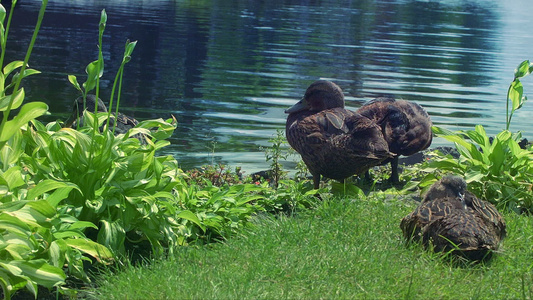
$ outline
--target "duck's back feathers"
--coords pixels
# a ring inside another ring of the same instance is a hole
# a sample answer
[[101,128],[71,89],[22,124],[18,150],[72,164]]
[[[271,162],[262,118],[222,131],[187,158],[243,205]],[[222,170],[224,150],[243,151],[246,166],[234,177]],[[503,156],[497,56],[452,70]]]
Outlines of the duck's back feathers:
[[455,176],[447,176],[432,186],[419,206],[412,212],[402,219],[400,226],[406,241],[422,241],[425,246],[432,244],[435,251],[441,251],[460,250],[456,253],[474,260],[489,258],[492,251],[497,250],[501,241],[506,236],[506,227],[504,219],[493,205],[483,200],[479,199],[473,194],[466,190],[466,184],[462,178]]
[[[118,114],[112,113],[112,116],[109,120],[109,128],[115,127],[115,134],[125,134],[139,123],[136,119],[119,112]],[[77,128],[79,121],[80,126],[84,126],[84,122],[85,122],[83,114],[84,106],[84,101],[83,97],[79,97],[74,101],[72,113],[65,123],[65,127]],[[107,107],[101,99],[97,99],[95,95],[90,94],[86,96],[85,103],[85,108],[89,111],[93,113],[96,105],[97,112],[108,112]],[[131,137],[137,138],[142,144],[146,144],[147,136],[141,132]],[[103,127],[99,129],[103,130]]]
[[369,167],[377,165],[384,160],[392,156],[378,126],[367,118],[342,108],[335,108],[315,113],[305,113],[294,115],[289,115],[286,130],[287,140],[294,149],[301,154],[304,161],[312,174],[320,174],[329,178],[341,180],[355,174],[359,174],[366,171]]
[[425,149],[429,147],[432,141],[432,133],[431,129],[432,123],[430,118],[426,111],[419,105],[413,102],[386,97],[381,97],[370,101],[359,108],[357,112],[373,120],[381,126],[385,137],[389,145],[390,151],[396,154],[408,156]]

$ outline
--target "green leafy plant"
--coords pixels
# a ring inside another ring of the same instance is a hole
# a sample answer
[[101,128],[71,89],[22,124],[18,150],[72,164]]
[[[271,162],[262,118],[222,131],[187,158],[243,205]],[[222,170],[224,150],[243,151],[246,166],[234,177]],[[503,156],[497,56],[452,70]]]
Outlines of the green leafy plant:
[[[11,110],[19,108],[24,100],[24,88],[19,88],[22,79],[27,76],[40,73],[35,70],[27,68],[30,55],[44,15],[47,2],[43,0],[34,33],[24,61],[15,61],[6,65],[0,74],[0,109],[4,113],[0,129],[0,241],[0,284],[5,298],[10,298],[18,289],[27,288],[36,298],[38,285],[49,288],[60,287],[65,284],[66,275],[63,267],[68,263],[68,270],[80,279],[87,278],[83,268],[83,260],[90,260],[85,254],[103,262],[111,260],[112,256],[108,249],[86,238],[81,230],[95,225],[87,222],[79,222],[76,218],[64,216],[58,208],[58,204],[74,189],[78,189],[76,185],[52,179],[40,181],[36,181],[24,162],[27,157],[26,150],[26,138],[34,130],[27,124],[47,111],[47,105],[41,102],[34,102],[23,105],[16,116],[8,121]],[[8,21],[4,29],[3,23],[6,15],[4,7],[0,5],[0,37],[2,49],[0,65],[3,65],[9,27],[15,6],[17,1],[13,1]],[[20,67],[20,72],[10,75]]]
[[284,147],[287,143],[283,130],[277,130],[276,135],[267,141],[272,145],[269,147],[261,147],[261,150],[264,151],[266,160],[267,162],[271,161],[270,168],[270,177],[272,185],[276,188],[278,187],[280,181],[286,177],[287,172],[283,170],[283,167],[281,163],[281,160],[287,159],[290,154]]
[[[451,172],[461,174],[467,182],[471,191],[477,195],[492,202],[501,208],[506,207],[519,211],[533,211],[533,195],[530,190],[533,185],[533,153],[527,149],[523,149],[518,145],[521,138],[521,133],[513,134],[506,130],[499,133],[494,139],[489,139],[482,125],[477,125],[475,130],[452,132],[436,127],[434,129],[435,134],[454,143],[460,154],[459,160],[449,156],[436,158],[429,162],[426,171],[432,172],[436,170]],[[424,179],[426,187],[431,182],[437,180],[433,175]]]
[[[506,130],[509,130],[510,124],[514,113],[517,109],[521,108],[527,99],[527,97],[523,95],[523,86],[520,79],[528,75],[533,72],[533,64],[530,63],[529,60],[524,60],[515,70],[514,75],[514,79],[511,83],[508,89],[507,95],[506,110]],[[509,106],[511,106],[511,110],[509,113]]]
[[489,137],[482,125],[477,125],[474,130],[464,130],[453,132],[440,127],[434,126],[433,131],[436,135],[454,143],[460,155],[457,160],[450,155],[435,157],[422,169],[429,174],[421,180],[420,186],[427,187],[437,180],[436,172],[450,172],[462,175],[467,182],[471,191],[478,196],[490,201],[500,208],[507,208],[519,212],[533,212],[533,153],[530,148],[526,149],[521,148],[522,138],[521,132],[513,133],[508,130],[515,111],[523,106],[527,98],[523,94],[523,87],[520,79],[531,73],[533,66],[527,59],[521,63],[514,72],[514,78],[508,90],[506,102],[506,129],[497,134],[494,138]]

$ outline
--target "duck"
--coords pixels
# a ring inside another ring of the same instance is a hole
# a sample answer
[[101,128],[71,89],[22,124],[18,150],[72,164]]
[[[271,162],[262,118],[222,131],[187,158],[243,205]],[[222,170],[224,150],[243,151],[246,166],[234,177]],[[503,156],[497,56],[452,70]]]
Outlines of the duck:
[[426,149],[431,145],[432,139],[432,122],[427,112],[417,103],[405,100],[397,100],[391,97],[379,97],[364,104],[356,112],[372,120],[380,125],[383,134],[388,144],[390,150],[395,156],[383,162],[383,164],[391,163],[391,175],[388,179],[394,183],[399,183],[398,164],[399,155],[409,156]]
[[370,168],[394,156],[391,152],[379,126],[369,118],[349,110],[345,109],[344,95],[341,88],[336,84],[327,80],[319,80],[312,83],[307,89],[302,99],[284,112],[288,114],[286,125],[286,138],[291,147],[297,151],[308,168],[313,178],[314,189],[319,189],[321,176],[341,181],[348,177],[366,172]]
[[[115,134],[126,134],[131,129],[140,123],[136,119],[119,112],[118,114],[111,114],[115,117],[110,119],[109,128],[113,128],[116,119]],[[78,121],[80,126],[84,126],[83,106],[84,108],[84,98],[81,96],[74,101],[71,115],[65,122],[64,127],[77,128]],[[93,112],[96,105],[97,112],[108,112],[107,108],[102,100],[94,95],[89,94],[86,95],[85,106],[88,111]],[[146,143],[147,135],[139,133],[133,136],[141,141],[141,143]]]
[[498,250],[500,244],[506,235],[506,224],[504,218],[492,204],[478,198],[472,193],[467,190],[467,184],[461,176],[447,175],[432,185],[417,208],[402,219],[399,224],[406,242],[419,241],[427,248],[431,244],[435,252],[451,252],[473,261],[479,261],[489,259],[494,251]]

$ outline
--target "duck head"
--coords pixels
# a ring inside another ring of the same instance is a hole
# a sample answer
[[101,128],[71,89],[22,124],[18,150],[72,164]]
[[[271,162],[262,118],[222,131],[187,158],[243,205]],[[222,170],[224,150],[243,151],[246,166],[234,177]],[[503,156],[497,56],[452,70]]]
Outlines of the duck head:
[[425,196],[424,201],[430,201],[435,199],[444,198],[459,198],[465,210],[467,205],[465,198],[466,191],[467,185],[464,179],[458,176],[449,175],[444,177],[438,182],[433,185]]
[[311,84],[307,89],[303,98],[296,104],[284,112],[290,114],[302,111],[309,111],[316,112],[333,108],[344,108],[344,96],[340,87],[331,81],[323,80],[318,80]]

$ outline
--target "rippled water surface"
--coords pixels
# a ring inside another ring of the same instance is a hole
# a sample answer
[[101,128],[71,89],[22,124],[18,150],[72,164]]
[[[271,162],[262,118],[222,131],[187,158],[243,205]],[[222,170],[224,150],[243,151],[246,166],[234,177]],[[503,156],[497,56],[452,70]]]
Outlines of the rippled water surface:
[[[100,11],[105,7],[108,17],[103,47],[106,69],[101,91],[104,101],[109,96],[112,82],[121,59],[126,39],[138,41],[132,60],[126,67],[121,108],[124,113],[143,119],[176,116],[179,124],[167,152],[173,154],[185,169],[213,162],[242,166],[248,173],[267,167],[259,146],[266,146],[277,129],[284,129],[286,116],[283,111],[300,99],[309,84],[320,78],[333,80],[344,89],[348,108],[354,109],[378,95],[390,95],[417,102],[427,109],[435,124],[451,129],[470,129],[482,123],[492,135],[504,128],[505,122],[505,96],[515,68],[522,60],[533,59],[533,21],[529,13],[530,0],[502,1],[493,0],[433,1],[293,1],[207,0],[203,1],[157,0],[100,0],[51,1],[29,65],[43,72],[26,82],[28,100],[49,103],[51,114],[44,121],[65,119],[78,92],[68,83],[67,74],[75,74],[83,82],[85,65],[97,58],[97,40]],[[40,3],[36,0],[22,0],[16,8],[8,46],[8,60],[22,59],[33,29]],[[533,104],[527,103],[513,118],[512,130],[523,130],[528,138],[533,138]],[[524,79],[525,93],[533,95],[533,77]],[[434,145],[445,144],[444,140],[436,139]]]

